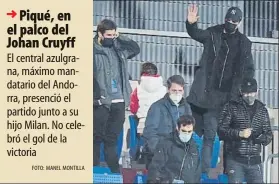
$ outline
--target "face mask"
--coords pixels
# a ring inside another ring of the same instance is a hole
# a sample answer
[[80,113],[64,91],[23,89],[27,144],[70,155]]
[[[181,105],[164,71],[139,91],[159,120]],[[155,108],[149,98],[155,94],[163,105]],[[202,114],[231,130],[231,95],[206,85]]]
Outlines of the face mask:
[[170,94],[169,96],[172,101],[177,105],[181,100],[182,98],[182,94]]
[[107,47],[111,47],[113,45],[114,39],[115,38],[105,38],[102,40],[101,41],[102,46]]
[[256,97],[254,96],[243,96],[243,99],[247,104],[252,105],[253,105],[256,99]]
[[225,24],[225,28],[224,26],[226,33],[232,34],[230,33],[232,33],[236,30],[237,26],[237,25],[231,23],[226,21]]
[[190,133],[180,132],[179,137],[181,141],[185,143],[189,141],[191,139],[192,135],[192,133]]

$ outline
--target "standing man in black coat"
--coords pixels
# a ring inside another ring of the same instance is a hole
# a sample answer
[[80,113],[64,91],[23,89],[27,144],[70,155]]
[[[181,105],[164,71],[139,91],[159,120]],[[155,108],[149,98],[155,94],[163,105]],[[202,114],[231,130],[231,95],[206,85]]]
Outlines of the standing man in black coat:
[[204,134],[204,139],[202,155],[202,169],[203,173],[208,174],[210,167],[214,139],[217,129],[217,120],[220,110],[225,103],[239,95],[239,87],[244,76],[254,78],[254,69],[253,60],[251,52],[251,41],[246,36],[239,32],[238,28],[240,25],[242,18],[242,11],[236,7],[231,7],[228,11],[225,17],[225,23],[223,24],[210,27],[205,30],[199,29],[197,25],[198,16],[197,15],[198,9],[196,5],[188,7],[188,17],[186,23],[187,32],[193,39],[203,44],[204,48],[199,67],[196,71],[194,80],[187,100],[191,104],[192,111],[197,123],[195,130],[199,135]]
[[261,146],[267,146],[272,141],[273,135],[271,128],[269,114],[264,104],[260,101],[256,99],[257,93],[257,83],[255,79],[244,79],[241,88],[242,95],[237,99],[229,101],[224,107],[220,115],[220,119],[219,123],[218,132],[220,139],[224,140],[225,145],[224,149],[226,153],[225,160],[225,169],[229,179],[229,183],[242,183],[245,178],[247,183],[263,183],[263,174],[261,162]]

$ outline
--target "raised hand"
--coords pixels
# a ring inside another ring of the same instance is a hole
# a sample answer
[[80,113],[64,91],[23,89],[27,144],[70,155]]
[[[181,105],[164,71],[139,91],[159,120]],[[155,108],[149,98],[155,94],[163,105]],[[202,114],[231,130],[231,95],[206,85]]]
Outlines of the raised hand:
[[194,5],[189,5],[188,8],[188,15],[187,19],[190,24],[192,24],[196,22],[197,22],[197,21],[199,18],[199,16],[197,16],[198,12],[198,8],[197,5],[193,4]]

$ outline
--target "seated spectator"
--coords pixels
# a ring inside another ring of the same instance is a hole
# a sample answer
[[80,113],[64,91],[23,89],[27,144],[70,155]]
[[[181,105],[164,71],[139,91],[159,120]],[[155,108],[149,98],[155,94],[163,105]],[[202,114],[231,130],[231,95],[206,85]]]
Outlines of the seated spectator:
[[201,170],[200,159],[198,149],[196,143],[192,138],[193,130],[195,123],[195,119],[190,115],[185,115],[180,117],[177,123],[177,129],[167,137],[162,139],[158,145],[148,171],[148,183],[200,183]]
[[247,183],[263,183],[263,173],[261,161],[261,146],[266,146],[271,142],[273,135],[271,128],[269,116],[268,112],[264,104],[260,101],[256,99],[257,91],[257,83],[255,79],[244,79],[241,88],[242,97],[237,100],[231,100],[225,105],[220,117],[218,132],[220,139],[224,140],[225,162],[225,171],[228,175],[229,183],[242,183],[245,178]]
[[167,89],[163,84],[163,79],[159,74],[158,76],[157,66],[152,63],[144,63],[142,66],[140,84],[135,89],[132,94],[131,97],[130,109],[131,113],[135,114],[138,120],[137,133],[142,134],[148,110],[152,104],[162,98],[163,98],[167,91]]
[[180,116],[185,115],[192,115],[191,109],[189,105],[183,97],[184,91],[184,87],[185,83],[183,77],[179,75],[175,75],[170,77],[167,81],[168,92],[163,98],[152,104],[149,110],[146,118],[145,125],[143,133],[143,137],[145,144],[144,149],[147,169],[151,160],[156,147],[160,139],[167,136],[176,129],[177,124],[177,120]]

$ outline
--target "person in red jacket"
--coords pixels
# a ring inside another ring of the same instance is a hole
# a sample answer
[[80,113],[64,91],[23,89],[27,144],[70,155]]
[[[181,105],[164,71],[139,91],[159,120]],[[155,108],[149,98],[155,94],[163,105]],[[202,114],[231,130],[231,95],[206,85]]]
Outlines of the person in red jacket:
[[135,115],[137,117],[138,121],[137,129],[137,133],[141,135],[143,132],[143,130],[147,113],[151,105],[155,102],[162,98],[163,98],[167,91],[166,87],[163,84],[163,78],[159,75],[158,74],[158,70],[156,66],[152,63],[144,63],[142,66],[141,73],[141,77],[139,85],[135,88],[131,95],[130,102],[130,109],[131,113]]

